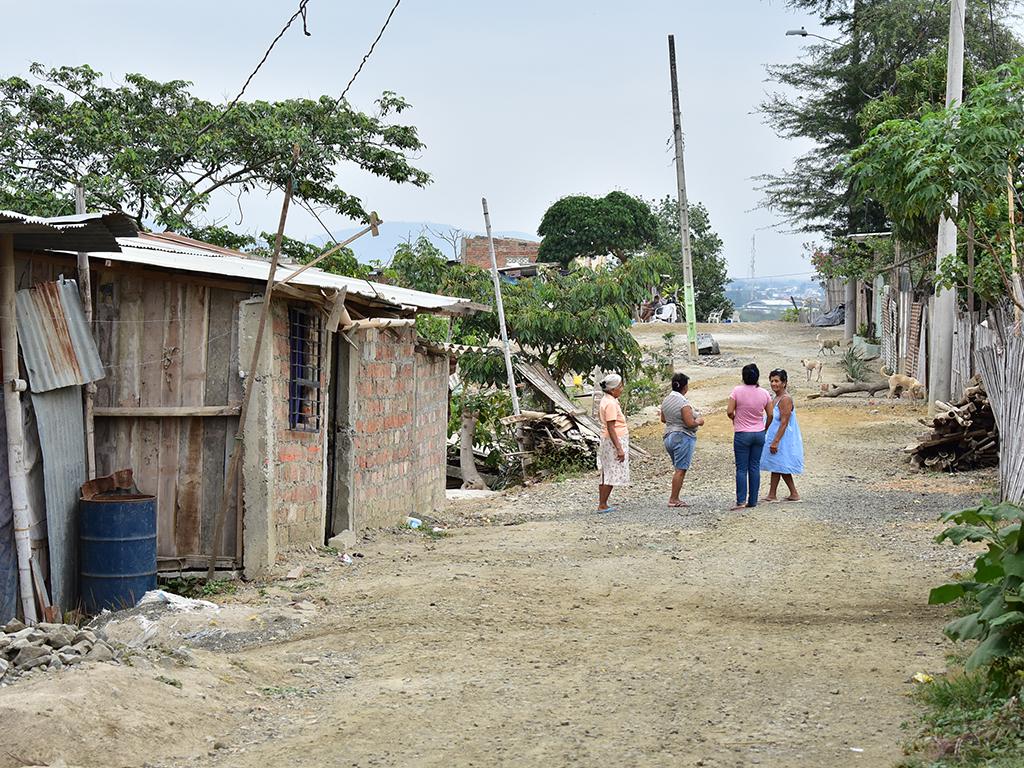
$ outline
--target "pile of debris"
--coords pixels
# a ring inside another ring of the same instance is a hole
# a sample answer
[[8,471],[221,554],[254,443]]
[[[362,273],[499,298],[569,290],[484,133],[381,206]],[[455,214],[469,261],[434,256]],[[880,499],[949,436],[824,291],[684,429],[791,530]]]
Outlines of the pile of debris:
[[535,411],[523,411],[520,415],[505,418],[501,421],[507,425],[517,425],[521,428],[522,438],[522,450],[527,454],[556,451],[560,453],[571,452],[579,453],[581,458],[595,458],[600,440],[599,435],[582,423],[580,418],[581,414],[560,412],[546,413]]
[[997,466],[999,459],[999,445],[994,416],[986,391],[979,377],[975,376],[965,389],[962,397],[955,403],[936,402],[936,416],[931,422],[922,420],[923,424],[932,428],[931,432],[923,437],[919,443],[908,447],[912,464],[918,467],[936,468],[948,471],[958,471]]
[[106,662],[115,659],[115,649],[92,630],[80,628],[74,625],[55,623],[40,623],[34,626],[28,626],[17,620],[12,620],[2,627],[0,634],[0,680],[8,680],[18,675],[35,669],[56,671],[83,662]]

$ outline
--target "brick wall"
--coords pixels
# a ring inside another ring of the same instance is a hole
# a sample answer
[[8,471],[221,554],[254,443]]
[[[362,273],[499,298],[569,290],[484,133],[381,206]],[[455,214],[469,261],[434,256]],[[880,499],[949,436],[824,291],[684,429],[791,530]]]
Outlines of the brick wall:
[[[326,443],[326,430],[322,418],[319,432],[304,432],[291,429],[289,421],[289,391],[290,361],[288,331],[288,303],[275,302],[272,312],[272,324],[267,330],[273,334],[272,378],[270,392],[272,403],[275,458],[272,507],[277,547],[285,547],[311,543],[322,544],[325,527],[323,496],[324,484],[324,447]],[[322,349],[320,367],[321,401],[327,397],[327,359]],[[321,418],[325,405],[321,402]]]
[[436,510],[442,507],[445,499],[447,451],[449,360],[447,356],[416,352],[415,448],[412,482],[412,491],[417,510],[421,511]]
[[447,358],[417,354],[414,349],[415,329],[407,328],[396,330],[366,330],[361,333],[354,409],[353,462],[353,506],[357,528],[387,527],[402,522],[407,515],[430,513],[438,508],[444,497],[445,439],[447,432]]
[[[507,266],[511,263],[536,263],[540,242],[510,238],[494,238],[496,262],[499,268]],[[462,263],[485,269],[491,268],[488,240],[485,236],[463,237],[460,255]]]

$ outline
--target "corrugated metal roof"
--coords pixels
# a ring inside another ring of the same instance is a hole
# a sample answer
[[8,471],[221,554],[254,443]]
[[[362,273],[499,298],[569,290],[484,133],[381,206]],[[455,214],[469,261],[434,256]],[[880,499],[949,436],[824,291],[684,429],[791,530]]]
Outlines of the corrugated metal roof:
[[[213,246],[207,247],[195,241],[187,245],[165,237],[144,234],[137,237],[119,238],[120,253],[90,252],[92,258],[146,265],[168,269],[244,279],[265,284],[269,273],[269,262]],[[290,283],[297,286],[339,290],[344,289],[348,295],[355,295],[374,302],[415,311],[463,313],[490,309],[465,299],[434,294],[327,273],[315,267],[302,272]],[[276,280],[282,281],[299,268],[294,265],[278,266]]]
[[134,221],[122,212],[94,213],[57,217],[38,217],[11,211],[0,211],[0,233],[13,234],[15,248],[19,250],[66,250],[83,251],[98,250],[115,251],[119,248],[116,237],[134,237],[138,231]]
[[56,282],[44,283],[16,292],[16,310],[18,334],[32,391],[37,393],[96,381],[104,377],[104,370],[96,345],[84,316],[76,283],[71,279]]

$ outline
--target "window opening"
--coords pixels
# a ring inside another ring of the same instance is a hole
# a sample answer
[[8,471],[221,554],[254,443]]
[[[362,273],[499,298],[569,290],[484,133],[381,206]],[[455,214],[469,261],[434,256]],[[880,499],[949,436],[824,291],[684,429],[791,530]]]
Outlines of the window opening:
[[288,312],[289,328],[288,335],[290,358],[289,393],[289,426],[292,430],[317,433],[320,429],[321,402],[320,370],[322,331],[319,315],[298,307],[290,307]]

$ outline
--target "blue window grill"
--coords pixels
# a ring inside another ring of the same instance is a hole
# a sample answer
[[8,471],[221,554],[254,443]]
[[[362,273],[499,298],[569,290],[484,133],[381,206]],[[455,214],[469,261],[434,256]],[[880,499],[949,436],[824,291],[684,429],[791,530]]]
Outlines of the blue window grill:
[[320,384],[322,337],[320,316],[304,308],[292,306],[288,312],[288,338],[290,358],[289,393],[289,425],[292,430],[307,432],[319,432],[321,424],[321,388]]

